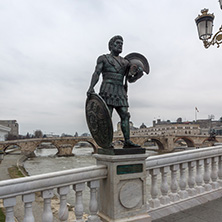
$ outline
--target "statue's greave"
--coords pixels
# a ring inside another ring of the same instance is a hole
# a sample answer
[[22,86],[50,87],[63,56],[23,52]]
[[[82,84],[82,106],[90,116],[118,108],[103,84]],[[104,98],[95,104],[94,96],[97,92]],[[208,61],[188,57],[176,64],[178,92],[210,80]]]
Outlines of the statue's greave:
[[129,140],[130,136],[130,127],[129,120],[129,116],[126,116],[125,118],[121,120],[121,127],[125,141]]

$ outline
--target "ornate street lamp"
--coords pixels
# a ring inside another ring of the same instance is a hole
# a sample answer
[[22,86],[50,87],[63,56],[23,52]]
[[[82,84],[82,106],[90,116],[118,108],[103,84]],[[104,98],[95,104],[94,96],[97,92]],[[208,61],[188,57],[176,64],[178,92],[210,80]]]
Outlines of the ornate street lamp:
[[[210,40],[212,35],[213,25],[214,15],[208,13],[208,9],[204,9],[200,11],[202,14],[198,16],[195,20],[197,25],[198,32],[200,40],[202,40],[204,44],[205,48],[207,48],[211,45],[217,44],[217,47],[219,47],[222,42],[222,25],[218,32],[214,35],[211,41],[207,41]],[[222,2],[222,0],[219,1]]]

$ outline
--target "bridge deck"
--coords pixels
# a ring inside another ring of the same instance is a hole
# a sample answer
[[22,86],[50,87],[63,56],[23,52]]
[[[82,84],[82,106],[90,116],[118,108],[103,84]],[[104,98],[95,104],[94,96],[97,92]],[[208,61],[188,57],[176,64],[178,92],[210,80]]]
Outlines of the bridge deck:
[[187,210],[182,211],[178,213],[172,214],[163,218],[152,221],[155,222],[218,222],[222,220],[222,197],[220,197],[220,198],[195,207],[191,208]]

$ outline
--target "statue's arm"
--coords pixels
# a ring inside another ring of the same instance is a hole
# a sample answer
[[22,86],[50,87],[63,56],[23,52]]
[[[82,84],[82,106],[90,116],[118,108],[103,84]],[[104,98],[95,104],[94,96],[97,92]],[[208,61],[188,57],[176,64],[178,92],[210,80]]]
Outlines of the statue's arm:
[[104,59],[103,56],[100,56],[97,60],[97,62],[95,70],[92,76],[92,77],[91,81],[90,86],[87,92],[87,96],[88,96],[93,93],[95,92],[94,89],[94,87],[97,83],[99,79],[99,77],[102,71],[103,67],[103,63]]

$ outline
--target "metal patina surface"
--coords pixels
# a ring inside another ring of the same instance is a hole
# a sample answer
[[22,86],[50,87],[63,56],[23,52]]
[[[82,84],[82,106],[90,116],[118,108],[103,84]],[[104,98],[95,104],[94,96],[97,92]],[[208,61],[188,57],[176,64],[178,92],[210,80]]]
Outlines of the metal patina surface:
[[131,164],[127,165],[118,165],[117,168],[117,175],[126,174],[139,173],[143,172],[143,164]]
[[103,148],[110,148],[113,138],[113,128],[112,121],[110,115],[109,110],[106,104],[102,98],[97,94],[94,93],[87,97],[85,110],[86,112],[86,118],[89,129],[92,136],[98,145]]
[[[124,59],[127,59],[130,63],[130,67],[129,71],[128,76],[133,76],[138,74],[137,72],[139,67],[147,74],[149,74],[150,70],[149,64],[147,60],[142,54],[138,53],[134,53],[136,52],[132,53],[131,53],[125,56]],[[141,77],[140,75],[139,79]]]
[[[87,120],[90,131],[97,144],[103,148],[112,148],[110,149],[98,150],[101,154],[114,155],[121,155],[145,152],[138,144],[134,144],[130,139],[130,114],[128,110],[129,106],[127,92],[128,86],[128,82],[131,83],[135,82],[143,76],[143,72],[149,73],[149,65],[147,59],[142,55],[138,53],[131,53],[124,58],[119,55],[122,53],[123,41],[123,37],[118,35],[110,38],[108,45],[110,53],[101,55],[97,59],[95,70],[92,75],[91,82],[86,96],[89,97],[89,101],[93,98],[93,101],[88,105],[87,116]],[[121,129],[123,134],[124,140],[123,149],[114,149],[111,145],[111,139],[113,136],[113,132],[111,132],[111,128],[112,122],[110,117],[112,117],[113,110],[116,110],[120,118]],[[101,74],[103,79],[100,88],[99,94],[107,105],[109,111],[106,112],[105,105],[101,105],[99,97],[92,98],[91,95],[96,94],[94,88],[98,82]],[[110,116],[106,114],[104,114],[109,112]],[[98,113],[97,109],[102,113]],[[130,148],[130,151],[126,150]]]

